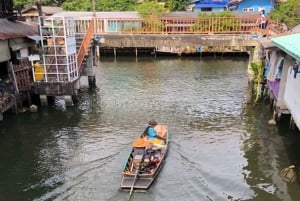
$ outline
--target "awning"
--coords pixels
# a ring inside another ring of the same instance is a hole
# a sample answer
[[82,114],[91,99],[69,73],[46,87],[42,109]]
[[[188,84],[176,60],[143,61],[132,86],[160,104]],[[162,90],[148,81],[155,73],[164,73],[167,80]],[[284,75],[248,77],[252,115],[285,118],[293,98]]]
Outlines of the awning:
[[11,47],[12,51],[17,51],[25,48],[32,47],[36,45],[35,41],[30,40],[25,38],[17,38],[9,40],[9,46]]
[[299,61],[300,61],[300,45],[299,47],[300,41],[300,33],[296,34],[292,34],[284,36],[277,37],[272,39],[272,42],[279,48],[285,52]]
[[41,40],[41,36],[39,35],[30,35],[32,36],[28,36],[26,37],[36,41],[40,41]]

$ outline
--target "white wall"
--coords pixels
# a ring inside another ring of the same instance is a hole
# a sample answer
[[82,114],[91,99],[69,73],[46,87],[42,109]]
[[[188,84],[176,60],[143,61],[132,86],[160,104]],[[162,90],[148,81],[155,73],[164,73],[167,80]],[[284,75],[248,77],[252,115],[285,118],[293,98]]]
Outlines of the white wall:
[[298,128],[300,128],[300,92],[299,88],[300,84],[300,73],[297,73],[296,78],[294,78],[294,72],[291,66],[294,64],[294,60],[290,58],[289,63],[289,67],[286,76],[287,80],[286,81],[286,85],[284,95],[284,100],[287,107],[291,113],[292,117],[293,117],[294,121]]

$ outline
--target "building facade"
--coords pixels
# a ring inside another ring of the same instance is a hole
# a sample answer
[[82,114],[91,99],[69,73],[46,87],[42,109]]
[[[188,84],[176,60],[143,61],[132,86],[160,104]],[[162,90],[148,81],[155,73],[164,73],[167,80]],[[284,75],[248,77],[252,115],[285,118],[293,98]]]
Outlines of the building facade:
[[229,10],[241,12],[259,12],[263,10],[264,10],[267,15],[274,7],[275,5],[275,0],[232,0],[228,2],[227,6]]
[[296,44],[300,44],[300,33],[292,33],[287,35],[271,38],[271,44],[265,47],[265,71],[264,75],[269,93],[268,94],[273,101],[274,111],[274,116],[275,120],[279,120],[281,115],[285,113],[291,115],[291,122],[299,128],[300,128],[300,92],[298,88],[300,81],[300,47]]

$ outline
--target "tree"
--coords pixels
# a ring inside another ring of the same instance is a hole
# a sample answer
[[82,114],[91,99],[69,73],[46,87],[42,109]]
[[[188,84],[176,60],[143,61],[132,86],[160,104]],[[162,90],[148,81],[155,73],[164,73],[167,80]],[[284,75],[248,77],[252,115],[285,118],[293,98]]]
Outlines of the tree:
[[186,3],[190,1],[188,0],[162,0],[162,2],[165,2],[165,6],[168,10],[173,11],[185,11],[186,9]]
[[137,4],[137,0],[95,0],[96,2],[96,10],[101,11],[133,11],[136,4]]
[[61,7],[65,10],[70,11],[92,11],[93,8],[92,3],[91,1],[83,0],[66,0],[66,1],[62,3]]
[[[137,0],[95,0],[95,7],[96,11],[133,11],[135,6],[137,2]],[[92,11],[93,9],[92,3],[93,4],[92,0],[65,0],[61,5],[64,10],[75,11]]]
[[[96,8],[97,11],[132,11],[136,9],[134,8],[140,4],[141,3],[137,3],[141,0],[95,0]],[[61,6],[64,10],[81,11],[91,11],[92,9],[92,0],[41,0],[42,4],[42,5],[53,6]],[[155,0],[152,2],[160,3],[164,5],[164,7],[170,11],[185,11],[185,7],[186,3],[190,0],[161,0],[157,1]],[[36,1],[39,1],[37,0],[14,0],[14,6],[24,7],[25,6],[30,6],[35,5]],[[145,2],[150,1],[148,0],[143,0],[142,3]]]
[[292,27],[300,23],[300,4],[299,0],[288,0],[288,1],[277,4],[275,8],[271,11],[269,15],[272,20],[283,23],[287,24],[290,27]]
[[137,6],[136,7],[136,11],[143,17],[153,17],[158,18],[162,16],[162,14],[168,12],[168,9],[165,8],[165,4],[164,3],[160,3],[156,1],[143,1],[142,3]]
[[19,7],[23,7],[27,5],[34,5],[35,1],[33,0],[13,0],[14,6],[17,7],[18,6]]
[[[22,6],[20,7],[35,5],[37,1],[40,1],[38,0],[13,0],[15,8],[16,7]],[[59,6],[66,0],[41,0],[42,5],[53,6]]]

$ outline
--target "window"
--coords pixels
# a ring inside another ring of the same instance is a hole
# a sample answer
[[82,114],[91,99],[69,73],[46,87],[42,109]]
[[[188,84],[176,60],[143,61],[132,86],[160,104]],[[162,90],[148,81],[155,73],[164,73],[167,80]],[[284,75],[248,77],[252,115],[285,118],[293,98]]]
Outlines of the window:
[[204,12],[208,12],[212,11],[212,8],[206,7],[201,8],[201,11]]
[[254,12],[254,9],[252,8],[245,8],[244,7],[243,12]]

